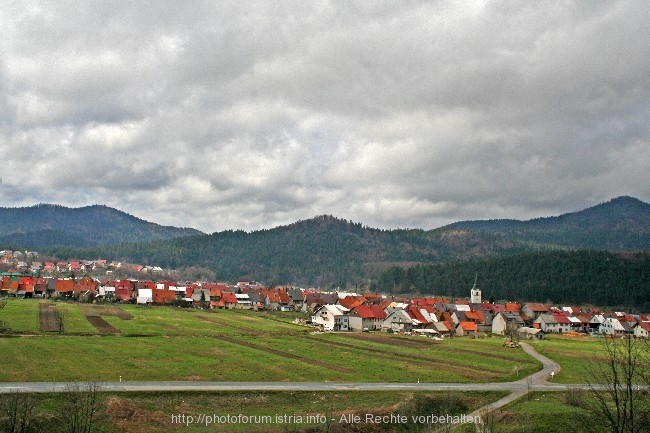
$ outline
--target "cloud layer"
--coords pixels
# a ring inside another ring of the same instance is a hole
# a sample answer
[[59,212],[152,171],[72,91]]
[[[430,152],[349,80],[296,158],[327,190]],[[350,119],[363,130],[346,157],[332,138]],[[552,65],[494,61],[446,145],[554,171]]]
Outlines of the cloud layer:
[[268,228],[325,213],[379,227],[434,227],[462,219],[514,217],[524,219],[576,210],[619,195],[631,195],[650,202],[650,61],[647,28],[650,10],[643,1],[611,2],[380,2],[148,2],[11,2],[0,11],[0,206],[21,206],[44,202],[75,206],[99,203],[115,207],[151,221],[207,231]]

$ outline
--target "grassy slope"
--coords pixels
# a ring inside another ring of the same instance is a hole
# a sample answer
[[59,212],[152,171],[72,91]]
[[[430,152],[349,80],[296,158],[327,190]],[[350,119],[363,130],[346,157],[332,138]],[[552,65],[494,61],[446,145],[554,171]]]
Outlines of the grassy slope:
[[[124,380],[212,380],[235,381],[332,381],[407,382],[423,381],[440,382],[478,382],[515,380],[514,367],[519,367],[521,376],[539,369],[539,364],[521,351],[502,348],[500,339],[473,340],[456,338],[439,343],[420,337],[404,337],[379,333],[365,334],[308,334],[311,329],[282,321],[264,313],[246,313],[231,311],[203,311],[156,307],[121,306],[134,318],[127,320],[114,316],[102,316],[105,321],[120,331],[121,335],[92,336],[98,333],[84,318],[78,304],[56,303],[57,309],[63,313],[66,335],[51,334],[21,339],[0,339],[0,351],[5,354],[6,380],[60,381],[89,380],[113,381],[122,376]],[[38,323],[38,301],[10,301],[0,313],[0,317],[13,329],[26,329],[25,323]],[[47,360],[48,368],[42,368],[42,363],[33,360]]]

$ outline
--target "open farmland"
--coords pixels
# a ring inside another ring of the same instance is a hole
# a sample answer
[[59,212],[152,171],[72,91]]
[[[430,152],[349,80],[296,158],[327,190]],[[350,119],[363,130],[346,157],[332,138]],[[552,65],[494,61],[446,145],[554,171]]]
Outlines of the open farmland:
[[[12,330],[29,331],[33,336],[29,338],[0,338],[0,349],[5,356],[5,381],[82,381],[86,380],[115,381],[121,376],[124,380],[294,381],[431,382],[484,382],[516,380],[539,369],[539,364],[522,351],[503,348],[501,339],[479,339],[455,338],[440,342],[422,337],[410,337],[380,333],[338,333],[313,334],[311,328],[293,324],[266,313],[219,310],[191,310],[167,307],[109,306],[31,300],[25,301],[10,300],[0,312],[0,319]],[[64,322],[63,334],[38,331],[39,303],[50,304],[60,312]],[[41,363],[33,360],[47,360],[47,369]]]

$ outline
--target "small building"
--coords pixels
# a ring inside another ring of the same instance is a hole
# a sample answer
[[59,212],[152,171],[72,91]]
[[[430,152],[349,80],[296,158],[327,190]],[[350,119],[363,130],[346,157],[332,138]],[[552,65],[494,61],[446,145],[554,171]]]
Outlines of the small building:
[[465,336],[476,335],[478,330],[476,323],[467,321],[463,321],[458,323],[455,332],[457,336]]
[[327,304],[316,309],[316,310],[312,316],[312,323],[321,326],[323,330],[332,331],[350,331],[349,322],[349,311],[344,307],[339,305]]
[[633,333],[636,338],[646,339],[650,339],[650,322],[640,322],[632,329],[634,329]]

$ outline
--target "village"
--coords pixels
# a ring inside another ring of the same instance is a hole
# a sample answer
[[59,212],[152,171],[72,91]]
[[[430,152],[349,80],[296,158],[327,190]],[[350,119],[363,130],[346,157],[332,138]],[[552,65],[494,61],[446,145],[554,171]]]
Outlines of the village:
[[[293,312],[303,312],[309,324],[322,331],[337,332],[368,332],[381,331],[393,333],[416,334],[438,338],[465,336],[503,335],[511,338],[542,339],[546,334],[587,335],[596,337],[629,335],[646,339],[650,338],[650,315],[630,314],[621,311],[601,312],[599,308],[559,307],[536,303],[504,302],[483,302],[481,289],[475,283],[466,299],[450,299],[444,296],[426,297],[391,296],[375,293],[354,293],[343,291],[322,291],[317,289],[288,286],[266,287],[255,281],[244,281],[233,284],[210,282],[179,283],[174,281],[145,278],[112,279],[110,271],[101,278],[88,275],[73,277],[81,273],[123,266],[106,260],[33,263],[29,265],[19,259],[31,254],[2,251],[3,263],[13,265],[9,272],[3,272],[0,284],[0,298],[46,298],[95,303],[129,303],[141,305],[166,305],[190,308]],[[160,268],[152,267],[148,270],[144,267],[135,265],[134,269],[154,278]],[[27,274],[36,269],[39,275]],[[50,275],[68,273],[73,276]]]

